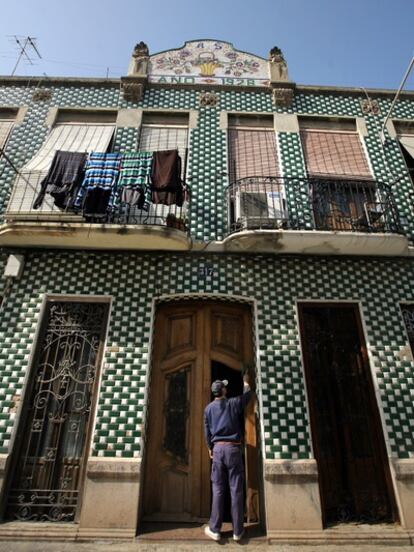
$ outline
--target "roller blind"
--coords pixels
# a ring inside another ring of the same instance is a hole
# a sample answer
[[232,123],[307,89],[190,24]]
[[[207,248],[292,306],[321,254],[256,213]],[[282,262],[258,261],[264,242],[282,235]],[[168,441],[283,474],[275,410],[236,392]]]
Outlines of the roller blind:
[[45,177],[57,150],[77,152],[106,152],[110,143],[114,130],[114,125],[76,124],[58,124],[52,129],[43,145],[21,170],[14,185],[7,212],[11,213],[28,214],[26,213],[38,214],[55,212],[60,214],[60,210],[55,207],[52,199],[46,196],[41,207],[34,212],[32,205],[40,190],[41,181]]
[[259,176],[271,176],[275,177],[280,175],[277,154],[275,132],[272,130],[229,129],[228,133],[229,155],[229,167],[230,181],[233,182],[241,178]]
[[300,133],[307,171],[309,176],[328,176],[363,178],[370,178],[371,175],[368,163],[358,134],[353,132],[342,132],[315,130],[308,130],[302,129]]

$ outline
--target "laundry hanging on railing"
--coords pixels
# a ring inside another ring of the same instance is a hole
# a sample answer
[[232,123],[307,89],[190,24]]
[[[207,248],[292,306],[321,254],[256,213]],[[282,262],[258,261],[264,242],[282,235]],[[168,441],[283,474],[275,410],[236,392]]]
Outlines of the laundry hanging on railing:
[[155,204],[171,205],[175,204],[180,207],[184,204],[184,192],[183,183],[181,179],[181,159],[177,150],[169,150],[165,151],[154,151],[151,175],[152,201]]
[[82,213],[85,217],[102,218],[116,210],[133,207],[143,211],[149,211],[151,204],[168,206],[175,205],[181,207],[186,199],[185,189],[181,175],[181,159],[177,150],[150,152],[99,153],[101,152],[84,153],[58,150],[54,155],[51,166],[41,184],[41,189],[36,198],[33,206],[36,210],[41,206],[47,193],[52,196],[55,206],[67,212]]
[[124,204],[128,206],[135,206],[142,210],[148,211],[151,201],[151,173],[153,161],[153,152],[125,152],[122,157],[119,178],[117,186],[117,203]]
[[77,196],[75,203],[75,208],[82,210],[85,217],[104,217],[111,208],[115,198],[116,186],[120,168],[122,154],[116,153],[95,153],[90,154],[86,164],[85,177]]
[[52,163],[46,176],[41,183],[41,189],[33,204],[33,209],[38,209],[42,204],[46,193],[50,194],[53,198],[56,206],[63,210],[69,210],[73,209],[74,202],[85,175],[85,166],[87,159],[87,153],[62,151],[56,151],[53,158]]
[[[12,191],[8,207],[8,213],[29,213],[33,210],[35,202],[41,189],[41,183],[48,174],[52,164],[56,151],[63,151],[77,153],[98,151],[106,152],[115,129],[114,125],[87,124],[71,124],[58,124],[52,128],[42,145],[20,170]],[[59,212],[52,198],[46,193],[41,203],[36,206],[42,213]]]

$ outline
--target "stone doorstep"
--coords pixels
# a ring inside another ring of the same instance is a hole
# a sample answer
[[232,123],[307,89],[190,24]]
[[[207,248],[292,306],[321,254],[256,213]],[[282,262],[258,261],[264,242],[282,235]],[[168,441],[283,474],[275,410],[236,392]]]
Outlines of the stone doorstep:
[[135,530],[123,529],[109,529],[95,528],[81,529],[78,524],[66,523],[51,523],[17,522],[13,521],[0,524],[0,541],[29,541],[33,540],[40,541],[91,541],[95,540],[120,541],[132,542],[135,537]]
[[[13,522],[0,523],[0,541],[68,541],[98,541],[135,542],[153,544],[179,543],[188,545],[210,543],[209,539],[203,537],[187,539],[182,533],[176,537],[169,535],[164,538],[150,534],[146,534],[136,537],[135,531],[123,529],[80,529],[79,526],[67,523],[47,523]],[[330,544],[369,545],[414,546],[414,531],[408,531],[398,526],[391,528],[377,528],[366,526],[362,527],[337,527],[324,530],[269,531],[266,536],[254,536],[248,540],[249,544],[262,545],[325,545]],[[223,541],[232,540],[231,532],[223,534]]]
[[368,526],[352,526],[348,527],[342,526],[330,528],[324,530],[286,531],[268,531],[267,538],[269,544],[328,545],[344,544],[357,545],[359,544],[364,545],[414,546],[414,532],[406,530],[398,526],[391,528]]

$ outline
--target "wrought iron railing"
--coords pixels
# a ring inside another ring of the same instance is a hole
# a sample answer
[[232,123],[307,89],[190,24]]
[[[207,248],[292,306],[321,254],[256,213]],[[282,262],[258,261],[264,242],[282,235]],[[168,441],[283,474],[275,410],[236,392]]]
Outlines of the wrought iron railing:
[[101,213],[87,214],[80,206],[76,208],[72,206],[63,209],[56,206],[54,199],[50,194],[46,194],[40,205],[36,206],[36,200],[41,189],[41,183],[46,174],[34,171],[35,172],[21,172],[16,178],[4,218],[9,221],[15,220],[36,221],[88,222],[93,223],[131,225],[149,225],[171,227],[188,232],[188,217],[190,201],[190,192],[187,186],[183,185],[183,191],[181,200],[170,205],[151,202],[143,208],[119,201],[115,191],[113,200],[106,210]]
[[369,180],[316,178],[247,177],[230,184],[227,190],[227,196],[229,211],[229,233],[245,230],[264,229],[328,230],[335,231],[402,233],[401,226],[391,187],[383,182]]

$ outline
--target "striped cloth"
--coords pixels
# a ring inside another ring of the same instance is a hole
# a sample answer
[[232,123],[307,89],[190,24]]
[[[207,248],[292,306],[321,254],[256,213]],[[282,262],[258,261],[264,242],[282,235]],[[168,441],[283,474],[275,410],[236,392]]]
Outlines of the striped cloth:
[[150,177],[153,159],[153,152],[127,152],[123,154],[120,169],[120,174],[117,189],[117,202],[137,207],[148,212],[151,201]]
[[115,195],[121,160],[121,154],[117,153],[102,153],[94,152],[89,155],[85,170],[85,176],[75,202],[75,207],[79,208],[82,206],[86,193],[93,188],[99,188],[102,190],[110,190],[113,192],[109,201],[109,207],[112,206]]

